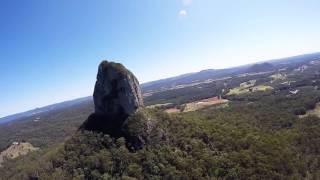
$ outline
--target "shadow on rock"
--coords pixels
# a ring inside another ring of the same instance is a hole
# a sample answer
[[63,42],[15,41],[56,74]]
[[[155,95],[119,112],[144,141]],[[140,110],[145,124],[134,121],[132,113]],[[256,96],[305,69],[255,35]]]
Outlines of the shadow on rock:
[[105,115],[101,114],[93,113],[88,118],[82,125],[80,128],[80,130],[86,130],[90,131],[101,132],[105,134],[109,134],[111,136],[116,138],[124,136],[124,134],[122,131],[122,126],[124,122],[123,120],[122,121],[118,119],[125,119],[126,119],[126,117],[122,117],[111,115]]

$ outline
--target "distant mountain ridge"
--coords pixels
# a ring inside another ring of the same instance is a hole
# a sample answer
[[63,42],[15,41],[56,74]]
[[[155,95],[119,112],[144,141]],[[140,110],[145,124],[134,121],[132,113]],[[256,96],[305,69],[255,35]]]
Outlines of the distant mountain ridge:
[[246,70],[247,73],[252,73],[266,71],[270,71],[274,70],[275,66],[273,64],[266,62],[259,64],[255,64],[251,66],[251,67]]
[[230,68],[222,69],[211,69],[203,70],[198,72],[190,73],[185,74],[174,77],[153,81],[142,84],[142,88],[144,92],[152,91],[163,88],[169,88],[181,84],[186,84],[198,81],[203,81],[209,79],[215,79],[227,76],[230,76],[243,73],[250,73],[263,70],[268,71],[273,70],[274,66],[280,67],[286,64],[291,64],[293,65],[301,63],[318,59],[320,60],[320,52],[315,53],[306,54],[289,57],[277,59],[263,61],[258,63],[244,65]]
[[37,114],[39,114],[50,111],[62,109],[68,107],[72,107],[70,106],[76,105],[82,102],[92,101],[92,96],[87,96],[89,97],[85,97],[67,101],[50,105],[44,107],[38,108],[24,112],[11,115],[1,118],[0,119],[0,124],[3,123],[9,122],[15,120],[22,118],[24,118],[36,115]]
[[183,84],[188,84],[199,81],[203,81],[209,79],[216,78],[220,78],[228,75],[231,74],[244,71],[247,67],[248,66],[239,66],[239,67],[224,69],[210,69],[199,71],[200,72],[190,73],[186,74],[175,77],[159,80],[141,84],[143,92],[145,92],[152,91],[157,89],[168,88]]
[[[173,77],[149,82],[141,84],[142,90],[144,93],[146,92],[164,89],[176,86],[182,84],[190,84],[194,82],[204,81],[210,79],[216,79],[228,76],[231,76],[244,73],[251,73],[255,71],[263,71],[261,70],[269,71],[274,69],[278,69],[284,67],[288,64],[292,66],[298,66],[302,63],[315,60],[320,60],[320,52],[316,53],[306,54],[276,59],[263,61],[258,63],[244,65],[225,69],[208,69],[197,72],[192,73],[188,73]],[[0,118],[0,124],[14,120],[27,117],[32,115],[57,109],[60,109],[81,103],[87,101],[92,101],[92,96],[86,97],[55,104],[40,108],[38,108],[28,111]]]

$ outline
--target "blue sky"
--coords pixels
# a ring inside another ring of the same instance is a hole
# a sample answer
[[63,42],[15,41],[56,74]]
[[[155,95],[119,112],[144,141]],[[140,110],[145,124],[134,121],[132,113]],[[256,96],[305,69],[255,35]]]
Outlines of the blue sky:
[[240,0],[226,1],[208,0],[97,0],[53,0],[49,1],[37,0],[20,1],[16,0],[0,0],[0,93],[1,97],[0,106],[0,117],[25,110],[92,94],[98,64],[101,60],[106,59],[121,62],[137,75],[140,82],[144,82],[209,68],[222,68],[255,62],[263,60],[320,51],[320,24],[318,23],[320,15],[320,0],[270,0],[266,1]]

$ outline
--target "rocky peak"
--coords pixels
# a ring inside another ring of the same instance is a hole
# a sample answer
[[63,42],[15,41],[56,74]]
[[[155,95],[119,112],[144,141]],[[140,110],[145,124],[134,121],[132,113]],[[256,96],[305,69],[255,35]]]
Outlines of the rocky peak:
[[141,107],[143,107],[143,99],[141,94],[141,90],[137,78],[127,69],[123,65],[119,63],[110,62],[106,61],[102,61],[99,66],[98,71],[97,78],[94,90],[93,99],[94,99],[95,111],[87,120],[81,127],[83,129],[104,132],[116,137],[123,136],[124,132],[122,131],[122,127],[125,121],[129,116],[133,114]]
[[97,80],[95,85],[94,94],[95,113],[105,115],[116,115],[120,114],[123,115],[128,116],[136,111],[136,109],[143,106],[143,101],[140,88],[139,83],[136,77],[120,63],[109,62],[104,60],[99,66],[97,77]]

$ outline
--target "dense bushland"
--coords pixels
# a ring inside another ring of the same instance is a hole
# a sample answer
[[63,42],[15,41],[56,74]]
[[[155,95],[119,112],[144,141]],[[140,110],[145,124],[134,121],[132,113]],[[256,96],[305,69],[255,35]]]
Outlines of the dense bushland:
[[[83,120],[78,117],[55,125],[48,123],[38,129],[50,132],[46,141],[42,143],[41,131],[22,132],[17,138],[25,136],[26,140],[41,145],[42,150],[14,160],[7,161],[0,170],[1,179],[94,179],[257,179],[320,179],[320,119],[314,116],[298,117],[316,106],[320,99],[320,82],[317,74],[319,66],[309,67],[305,72],[296,72],[294,67],[288,67],[286,80],[271,81],[270,74],[264,74],[227,79],[215,82],[155,93],[145,99],[147,104],[154,104],[171,102],[173,106],[178,106],[184,103],[222,94],[226,98],[230,100],[229,106],[222,108],[211,107],[193,112],[174,114],[167,114],[159,110],[146,110],[156,122],[158,129],[147,135],[148,141],[141,150],[133,151],[129,147],[124,137],[114,138],[107,134],[87,131],[78,131],[69,139],[59,145],[51,145],[63,141],[60,139],[70,136],[70,128],[74,133],[78,126],[86,117],[84,117],[88,110],[72,112],[72,114],[79,112]],[[275,89],[262,92],[253,92],[229,96],[221,89],[231,89],[248,80],[256,80],[256,85],[270,85]],[[133,133],[140,133],[139,129],[131,129]],[[297,90],[299,91],[295,94],[289,92]],[[134,124],[129,127],[140,128]],[[64,126],[71,122],[69,127]],[[61,118],[67,117],[61,114]]]
[[[169,115],[156,111],[151,112],[156,119],[161,119],[161,128],[166,128],[166,138],[162,140],[155,139],[156,143],[150,143],[141,150],[134,152],[129,151],[124,138],[115,139],[105,134],[86,131],[77,133],[60,147],[48,150],[36,155],[22,158],[16,161],[10,161],[0,172],[5,177],[13,179],[36,177],[43,179],[59,178],[64,179],[163,179],[285,179],[300,179],[305,178],[318,179],[320,174],[320,158],[319,154],[320,120],[314,116],[300,119],[291,114],[276,108],[265,109],[264,107],[252,109],[252,105],[235,104],[227,109],[205,109],[201,111],[186,113],[178,115]],[[19,167],[19,173],[15,170]]]

